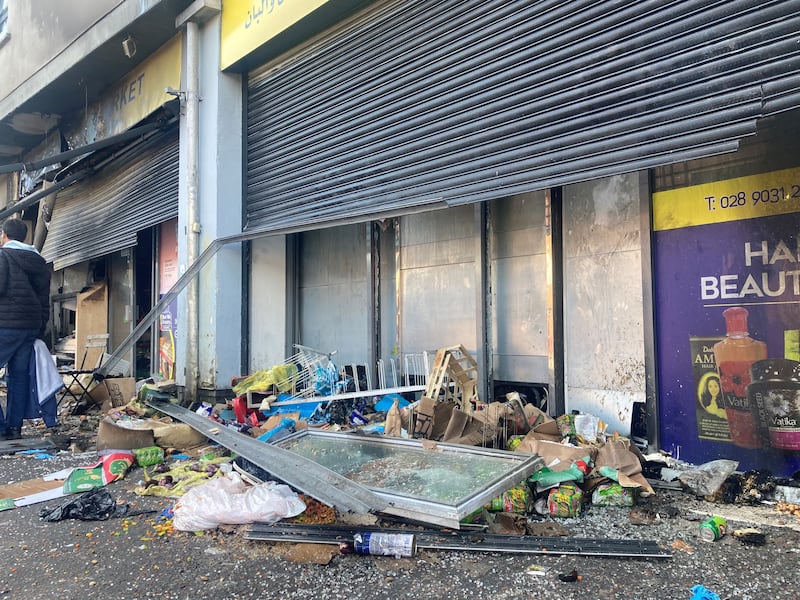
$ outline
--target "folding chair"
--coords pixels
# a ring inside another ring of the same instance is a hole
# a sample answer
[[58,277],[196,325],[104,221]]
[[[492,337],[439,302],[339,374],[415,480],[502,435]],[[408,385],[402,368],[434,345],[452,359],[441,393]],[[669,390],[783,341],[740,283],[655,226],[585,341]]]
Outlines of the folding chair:
[[[88,335],[80,363],[76,368],[70,369],[62,368],[58,370],[65,379],[65,386],[59,404],[68,396],[73,398],[78,406],[90,396],[90,389],[94,380],[91,376],[101,365],[108,348],[109,333]],[[87,357],[99,350],[99,355],[93,369],[86,369]]]

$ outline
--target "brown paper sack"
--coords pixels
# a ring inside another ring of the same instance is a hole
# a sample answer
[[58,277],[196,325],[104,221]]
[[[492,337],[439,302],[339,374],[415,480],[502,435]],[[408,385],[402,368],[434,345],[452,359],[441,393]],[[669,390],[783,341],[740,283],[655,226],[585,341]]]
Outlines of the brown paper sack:
[[155,444],[163,448],[175,448],[184,449],[207,443],[208,437],[184,423],[168,423],[156,422],[153,431],[155,440]]
[[654,490],[647,480],[642,474],[642,465],[636,453],[632,451],[630,441],[626,439],[620,440],[612,440],[607,442],[600,447],[595,461],[595,468],[599,470],[599,468],[604,466],[611,467],[618,470],[622,474],[627,476],[634,482],[640,485],[643,491],[649,494],[654,494]]
[[401,437],[402,426],[399,408],[399,402],[396,398],[387,413],[384,428],[384,435],[394,437]]

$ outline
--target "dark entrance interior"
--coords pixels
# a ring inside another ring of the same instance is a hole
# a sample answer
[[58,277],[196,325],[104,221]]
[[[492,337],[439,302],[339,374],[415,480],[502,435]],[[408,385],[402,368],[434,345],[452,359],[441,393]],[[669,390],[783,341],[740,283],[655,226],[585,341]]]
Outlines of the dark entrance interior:
[[[135,325],[150,311],[153,305],[154,260],[155,236],[153,227],[138,232],[135,256],[134,282],[135,298]],[[153,330],[151,327],[137,342],[135,348],[135,363],[133,376],[137,379],[143,379],[149,377],[152,371],[152,350]]]

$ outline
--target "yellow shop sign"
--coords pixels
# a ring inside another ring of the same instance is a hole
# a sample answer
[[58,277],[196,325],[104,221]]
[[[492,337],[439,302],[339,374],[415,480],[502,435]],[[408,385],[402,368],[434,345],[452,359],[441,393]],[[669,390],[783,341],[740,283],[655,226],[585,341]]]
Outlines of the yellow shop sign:
[[221,26],[221,52],[220,63],[223,70],[229,67],[274,37],[324,5],[329,0],[226,0],[223,4]]

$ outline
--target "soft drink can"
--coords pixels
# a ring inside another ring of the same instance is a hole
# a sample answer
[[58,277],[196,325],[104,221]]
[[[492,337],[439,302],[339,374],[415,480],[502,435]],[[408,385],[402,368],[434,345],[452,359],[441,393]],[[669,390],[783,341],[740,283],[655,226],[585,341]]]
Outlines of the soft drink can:
[[713,516],[700,523],[699,535],[702,540],[710,542],[716,541],[723,537],[727,528],[727,522],[723,517],[717,516]]
[[416,550],[415,538],[413,534],[395,534],[371,532],[364,532],[354,534],[354,548],[356,552],[360,554],[381,555],[399,557],[410,557],[414,555]]

